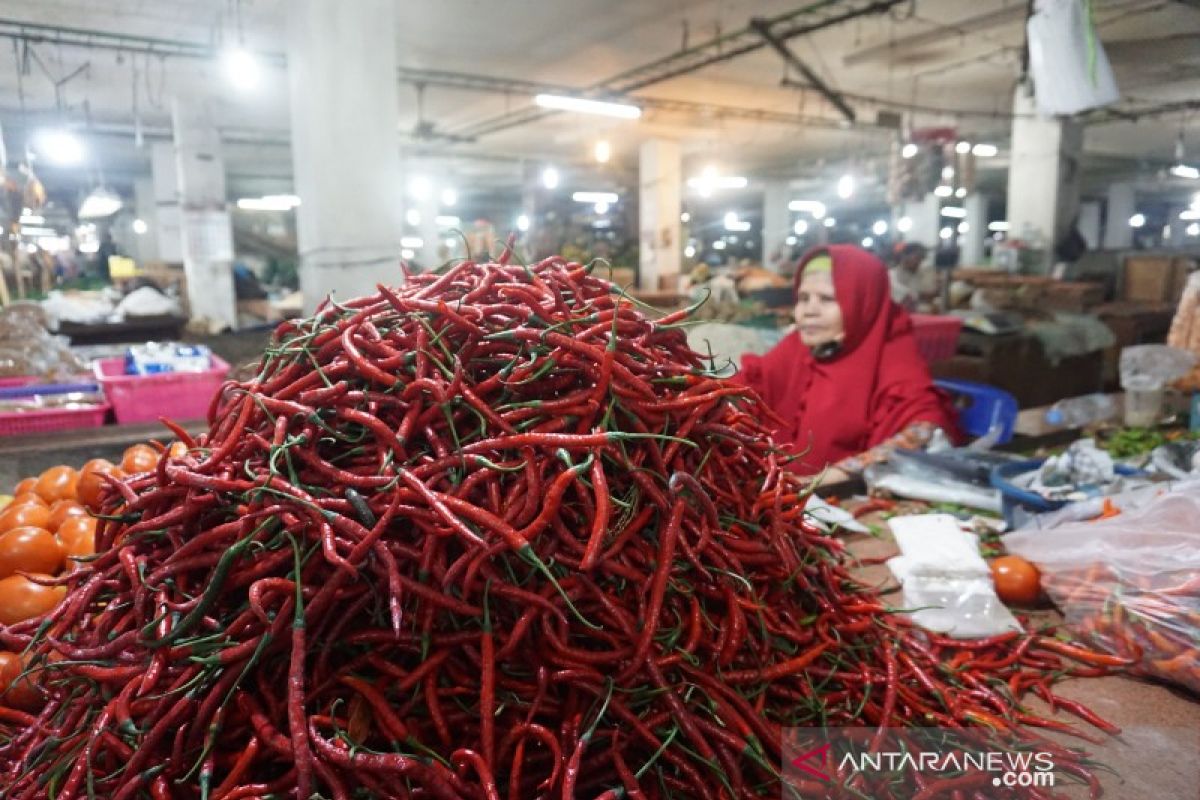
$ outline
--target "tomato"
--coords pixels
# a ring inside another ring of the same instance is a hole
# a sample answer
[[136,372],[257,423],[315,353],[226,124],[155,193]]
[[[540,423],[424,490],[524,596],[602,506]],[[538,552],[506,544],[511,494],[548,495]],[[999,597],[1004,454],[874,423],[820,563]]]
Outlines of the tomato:
[[32,503],[23,503],[19,504],[15,502],[0,512],[0,534],[19,527],[30,526],[41,528],[48,528],[52,512],[45,506]]
[[45,526],[48,530],[56,531],[67,518],[74,516],[86,516],[87,512],[84,507],[74,500],[61,500],[53,504],[49,510],[49,524]]
[[176,441],[171,444],[167,450],[167,454],[170,458],[175,459],[181,458],[188,453],[188,447],[182,442]]
[[18,654],[0,650],[0,705],[32,711],[41,707],[42,699],[31,676],[22,677],[26,664]]
[[44,586],[20,575],[11,575],[0,580],[0,624],[11,625],[45,614],[57,606],[65,596],[66,591],[64,586]]
[[90,517],[71,517],[64,522],[57,532],[57,538],[64,551],[70,568],[75,568],[79,564],[71,559],[93,555],[95,551],[95,538],[97,523],[95,519]]
[[48,505],[36,492],[31,491],[21,493],[15,496],[9,505],[12,506],[32,504],[48,508]]
[[0,536],[0,579],[19,572],[56,574],[62,566],[65,554],[62,546],[48,530],[39,527],[25,526],[12,529]]
[[120,465],[126,474],[146,473],[156,468],[159,460],[159,454],[151,445],[141,444],[131,446],[125,451]]
[[36,477],[28,477],[19,482],[14,489],[13,494],[14,496],[34,492],[36,487],[37,479]]
[[1032,605],[1037,601],[1040,591],[1040,576],[1036,567],[1025,559],[1015,556],[1005,556],[995,559],[990,565],[997,594],[1001,600],[1007,604],[1022,606]]
[[64,499],[74,499],[76,493],[78,474],[73,468],[66,466],[56,466],[45,471],[38,479],[35,491],[43,500],[49,503]]
[[109,484],[101,477],[104,473],[119,478],[124,476],[124,470],[105,459],[94,459],[87,462],[82,468],[77,488],[78,501],[93,511],[100,511],[101,493],[106,490]]

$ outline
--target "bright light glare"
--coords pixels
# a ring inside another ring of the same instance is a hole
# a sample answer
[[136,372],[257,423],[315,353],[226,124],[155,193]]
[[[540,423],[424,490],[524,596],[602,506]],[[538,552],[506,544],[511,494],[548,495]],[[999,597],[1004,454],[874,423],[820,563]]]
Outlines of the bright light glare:
[[148,230],[148,225],[145,220],[139,218],[132,220],[131,227],[134,233],[138,235],[144,235]]
[[560,175],[557,169],[551,166],[546,168],[542,171],[541,178],[543,186],[547,189],[553,190],[558,187],[560,180]]
[[259,85],[261,77],[261,70],[257,58],[251,53],[243,49],[232,49],[226,51],[222,57],[222,66],[227,78],[234,87],[241,91],[251,91]]
[[605,214],[609,211],[610,207],[610,203],[606,201],[599,201],[594,204],[594,209],[595,213],[601,215]]
[[872,227],[872,232],[877,236],[882,236],[888,231],[889,225],[885,220],[877,220]]
[[631,104],[601,101],[562,95],[546,94],[537,94],[534,103],[543,108],[584,113],[628,119],[636,119],[640,117],[642,112],[640,107]]
[[1146,223],[1146,216],[1138,212],[1129,218],[1129,225],[1134,228],[1142,228]]
[[785,243],[789,246],[794,246],[798,240],[796,236],[789,236],[785,238]]
[[531,222],[529,216],[525,214],[521,214],[516,219],[516,226],[519,231],[524,232],[529,230]]
[[934,193],[936,197],[950,197],[953,193],[952,187],[945,185],[940,185],[935,188]]
[[691,221],[691,216],[689,212],[681,212],[680,219],[681,223],[687,223]]
[[419,249],[424,246],[424,242],[422,238],[408,236],[410,237],[402,237],[400,243],[403,248],[410,249]]
[[966,197],[967,191],[965,187],[960,187],[954,191],[954,197],[961,199]]
[[861,243],[863,248],[870,248],[874,246],[874,239],[868,236],[863,239]]
[[1176,164],[1170,168],[1169,172],[1174,176],[1193,180],[1200,179],[1200,168],[1184,164]]
[[406,212],[405,218],[408,225],[415,226],[420,226],[422,217],[419,210],[415,209],[408,209]]
[[810,224],[804,220],[797,220],[793,226],[793,230],[796,235],[801,236],[807,233]]
[[960,222],[957,228],[958,233],[963,234],[967,234],[970,230],[970,226],[968,222],[964,221]]
[[964,141],[960,141],[956,144],[955,151],[960,154],[965,154],[971,151],[972,148],[970,142]]
[[441,228],[455,228],[461,225],[461,218],[453,215],[440,215],[435,218],[435,223]]
[[448,187],[442,190],[440,197],[442,205],[449,207],[456,205],[458,198],[456,190],[452,188]]
[[988,224],[988,230],[994,232],[1007,232],[1010,228],[1009,222],[1000,220],[1002,221],[993,221]]
[[428,198],[432,189],[431,181],[426,177],[422,176],[418,176],[411,179],[408,186],[410,194],[418,200],[424,200]]
[[821,201],[807,200],[794,200],[789,203],[789,210],[797,212],[806,212],[816,219],[820,219],[824,217],[826,212],[826,207]]
[[690,258],[694,258],[696,254],[696,248],[690,244],[685,247],[684,252],[685,257]]
[[34,147],[50,162],[57,166],[73,166],[83,161],[85,153],[81,140],[72,133],[65,130],[48,130],[37,133],[34,138]]
[[965,208],[953,206],[946,206],[941,209],[941,215],[947,217],[959,219],[965,218],[967,214]]
[[913,143],[907,143],[902,147],[901,154],[903,158],[910,159],[914,157],[918,154],[919,150],[918,146]]
[[112,215],[124,205],[120,197],[109,191],[102,189],[97,189],[85,198],[78,211],[79,218],[84,219],[102,218]]
[[823,223],[825,227],[830,228],[836,226],[836,219],[832,217],[825,218]]
[[996,145],[983,143],[978,143],[972,147],[971,152],[978,157],[995,157],[998,153],[998,148]]
[[593,152],[595,160],[599,163],[608,163],[611,157],[611,144],[606,140],[600,140],[595,143]]
[[617,194],[610,192],[588,191],[577,191],[572,194],[572,200],[582,203],[604,203],[615,204],[619,199]]
[[415,256],[415,252],[410,249],[402,249],[401,254],[402,258],[406,260],[412,260]]
[[899,232],[905,233],[911,230],[913,223],[911,217],[905,216],[897,220],[896,227]]
[[840,199],[847,199],[853,195],[855,188],[855,182],[853,176],[847,174],[839,178],[837,185],[837,193]]
[[1187,235],[1193,237],[1200,236],[1200,223],[1193,222],[1187,226],[1186,231]]
[[726,249],[727,243],[723,240],[717,240],[713,242],[712,248],[718,250],[722,250]]
[[21,215],[19,219],[20,225],[41,225],[45,223],[45,216],[30,214],[27,209],[26,212]]
[[939,232],[939,237],[944,240],[949,240],[954,234],[953,230],[949,227],[943,227]]

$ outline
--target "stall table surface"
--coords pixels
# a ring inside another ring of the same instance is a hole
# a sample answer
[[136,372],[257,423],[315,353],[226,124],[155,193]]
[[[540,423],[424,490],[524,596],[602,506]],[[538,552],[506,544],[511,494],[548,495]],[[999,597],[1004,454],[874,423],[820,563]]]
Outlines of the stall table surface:
[[[1027,694],[1022,701],[1037,714],[1071,723],[1090,735],[1104,738],[1103,743],[1096,745],[1056,734],[1046,734],[1069,746],[1084,746],[1104,768],[1096,770],[1106,798],[1117,800],[1195,800],[1200,797],[1200,697],[1169,686],[1135,678],[1115,675],[1101,678],[1064,680],[1053,688],[1057,695],[1083,703],[1124,731],[1117,737],[1108,737],[1066,713],[1052,714],[1040,699]],[[874,512],[861,519],[875,529],[878,535],[840,534],[852,556],[864,560],[884,559],[900,553],[882,514]],[[853,573],[866,584],[886,590],[885,600],[900,605],[900,591],[887,566],[881,563],[858,567]],[[1027,628],[1061,623],[1062,616],[1050,608],[1030,611]],[[894,513],[919,514],[931,511],[927,504],[905,501]],[[1087,797],[1080,787],[1068,787],[1067,797]],[[847,501],[844,506],[852,510],[855,501]]]

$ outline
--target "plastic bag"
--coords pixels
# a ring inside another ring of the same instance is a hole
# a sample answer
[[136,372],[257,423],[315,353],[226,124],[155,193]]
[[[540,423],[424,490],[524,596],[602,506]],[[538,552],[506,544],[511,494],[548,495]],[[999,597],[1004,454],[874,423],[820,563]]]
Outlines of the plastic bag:
[[1135,660],[1134,672],[1175,683],[1200,693],[1200,548],[1200,481],[1178,484],[1141,505],[1131,503],[1114,516],[1094,521],[1067,522],[1052,529],[1022,529],[1005,537],[1006,549],[1035,563],[1042,574],[1042,586],[1061,611],[1075,633],[1100,649]]
[[1116,102],[1120,97],[1110,65],[1099,38],[1081,0],[1038,0],[1036,10],[1027,23],[1028,46],[1038,111],[1044,115],[1069,115]]
[[1159,344],[1129,346],[1122,350],[1120,356],[1120,383],[1125,390],[1157,390],[1185,375],[1196,365],[1197,358],[1196,354],[1180,348]]

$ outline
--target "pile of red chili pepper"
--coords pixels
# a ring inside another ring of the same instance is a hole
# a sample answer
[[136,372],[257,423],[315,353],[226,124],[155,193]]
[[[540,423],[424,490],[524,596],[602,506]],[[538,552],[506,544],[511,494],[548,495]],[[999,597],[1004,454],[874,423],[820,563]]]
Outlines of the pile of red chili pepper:
[[[533,265],[460,263],[343,304],[327,301],[312,317],[279,326],[253,379],[226,384],[210,414],[210,431],[163,456],[155,471],[112,482],[93,562],[70,574],[68,599],[45,617],[0,630],[2,646],[23,651],[46,702],[40,713],[0,712],[0,786],[4,797],[235,798],[740,798],[781,796],[783,729],[811,725],[1073,727],[1024,712],[1017,698],[1028,689],[1049,694],[1048,677],[1121,663],[1032,634],[967,643],[920,634],[851,579],[840,544],[804,521],[805,488],[770,441],[764,408],[745,389],[715,376],[685,342],[686,311],[651,320],[629,297],[586,267],[555,258]],[[1079,755],[1056,744],[1064,767],[1092,781]],[[970,797],[969,781],[922,789]],[[1087,710],[1060,700],[1057,705],[1101,726]]]

